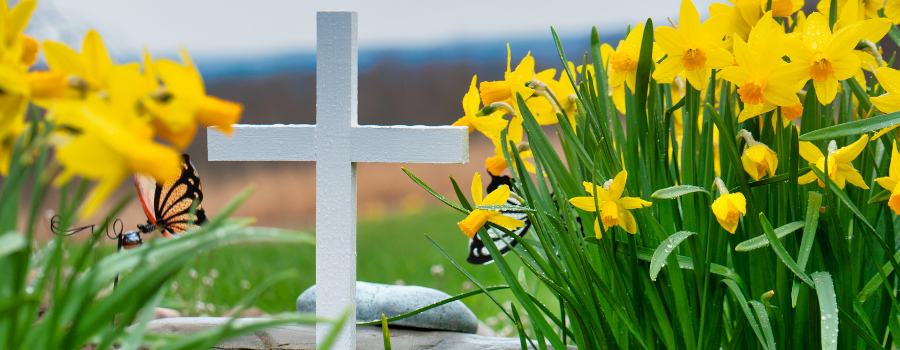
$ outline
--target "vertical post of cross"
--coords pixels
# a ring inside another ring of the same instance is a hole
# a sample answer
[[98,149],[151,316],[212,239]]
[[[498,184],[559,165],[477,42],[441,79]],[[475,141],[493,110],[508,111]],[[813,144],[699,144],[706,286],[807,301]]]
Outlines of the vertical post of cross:
[[[320,317],[338,318],[348,307],[350,311],[349,319],[334,345],[334,349],[355,349],[356,329],[356,263],[357,259],[356,238],[356,163],[351,161],[352,155],[351,128],[357,125],[357,97],[358,89],[357,12],[317,12],[316,97],[316,126],[315,130],[316,164],[316,231],[318,236],[316,250],[316,277],[317,289],[316,312]],[[317,343],[321,344],[331,329],[331,325],[321,324],[317,326]]]

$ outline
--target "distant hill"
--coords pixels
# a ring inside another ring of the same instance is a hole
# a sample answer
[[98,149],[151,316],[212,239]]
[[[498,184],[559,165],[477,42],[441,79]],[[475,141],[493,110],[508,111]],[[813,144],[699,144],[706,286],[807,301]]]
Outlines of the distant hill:
[[[477,64],[495,61],[506,61],[506,41],[486,41],[482,42],[462,42],[418,48],[360,48],[359,57],[359,71],[363,72],[374,67],[382,61],[390,61],[413,66],[418,65],[442,63],[453,64],[464,62],[471,62]],[[194,58],[202,74],[208,81],[225,78],[246,77],[258,77],[293,72],[309,72],[315,70],[315,51],[297,51],[265,56],[231,57],[212,57],[198,56]],[[519,39],[509,41],[514,62],[530,51],[540,67],[561,67],[554,40],[549,34],[541,38]],[[589,36],[573,38],[560,38],[569,60],[580,64],[584,53],[589,49]],[[600,41],[615,46],[622,37],[621,35],[602,35]]]

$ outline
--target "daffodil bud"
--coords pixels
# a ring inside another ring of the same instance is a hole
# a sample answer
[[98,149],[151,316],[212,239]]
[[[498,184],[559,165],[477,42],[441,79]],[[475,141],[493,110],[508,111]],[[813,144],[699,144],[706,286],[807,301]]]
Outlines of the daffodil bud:
[[720,194],[720,195],[729,194],[729,192],[726,186],[721,178],[717,177],[716,177],[713,184],[716,186]]
[[89,84],[84,78],[74,75],[70,75],[65,79],[67,79],[67,83],[69,87],[74,89],[81,90],[86,90],[89,88]]
[[476,113],[476,117],[488,116],[494,113],[499,110],[502,110],[511,115],[516,116],[516,112],[508,103],[502,102],[495,102],[483,108]]
[[860,40],[856,47],[856,49],[870,54],[874,57],[879,67],[884,67],[884,61],[882,56],[876,44],[868,40]]
[[552,89],[548,87],[545,83],[535,80],[525,82],[525,86],[534,90],[534,94],[542,96],[548,99],[553,107],[555,112],[560,112],[561,107],[557,98]]
[[521,142],[517,144],[517,151],[520,152],[524,152],[529,151],[531,150],[530,146],[528,142]]
[[742,130],[738,133],[738,137],[743,137],[746,141],[748,146],[741,158],[742,164],[746,172],[755,180],[758,180],[768,173],[770,177],[775,175],[775,170],[777,169],[778,161],[776,153],[763,143],[755,141],[750,133],[746,130]]
[[722,194],[712,204],[711,208],[719,223],[725,230],[734,235],[734,233],[741,217],[746,213],[746,201],[744,195],[740,192],[732,194]]

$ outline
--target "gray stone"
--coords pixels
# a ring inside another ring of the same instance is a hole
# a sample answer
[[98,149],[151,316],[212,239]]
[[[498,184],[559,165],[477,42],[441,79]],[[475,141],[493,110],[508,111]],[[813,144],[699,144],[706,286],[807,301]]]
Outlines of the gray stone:
[[[518,338],[487,337],[473,334],[441,331],[427,331],[390,327],[391,348],[400,350],[407,349],[458,350],[480,349],[497,350],[520,350],[521,346]],[[287,325],[270,328],[227,340],[217,345],[214,349],[279,350],[315,349],[315,327],[302,325]],[[175,335],[191,333],[223,325],[230,319],[222,317],[184,317],[153,320],[148,324],[148,333]],[[357,326],[357,349],[383,349],[382,328],[374,326]],[[248,323],[261,321],[266,319],[237,319],[234,326],[248,325]],[[576,348],[570,345],[567,350]],[[549,344],[547,349],[553,349]]]
[[[417,286],[402,286],[381,284],[357,281],[357,322],[380,320],[382,312],[388,318],[406,313],[451,297],[446,293],[433,289]],[[418,328],[452,331],[470,333],[476,333],[478,329],[478,318],[460,301],[455,301],[404,319],[392,322],[389,324]],[[297,300],[297,311],[303,313],[316,313],[315,300],[316,286],[314,285],[302,293]]]

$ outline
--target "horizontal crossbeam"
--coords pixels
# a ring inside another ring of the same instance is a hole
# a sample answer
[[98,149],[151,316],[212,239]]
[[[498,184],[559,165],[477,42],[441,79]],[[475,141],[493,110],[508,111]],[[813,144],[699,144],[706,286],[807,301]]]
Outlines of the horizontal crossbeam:
[[[351,161],[356,162],[413,163],[468,163],[468,132],[466,127],[444,126],[356,126],[351,129],[352,149]],[[227,136],[216,130],[208,130],[209,161],[315,161],[315,125],[275,125],[235,125],[233,135]]]

